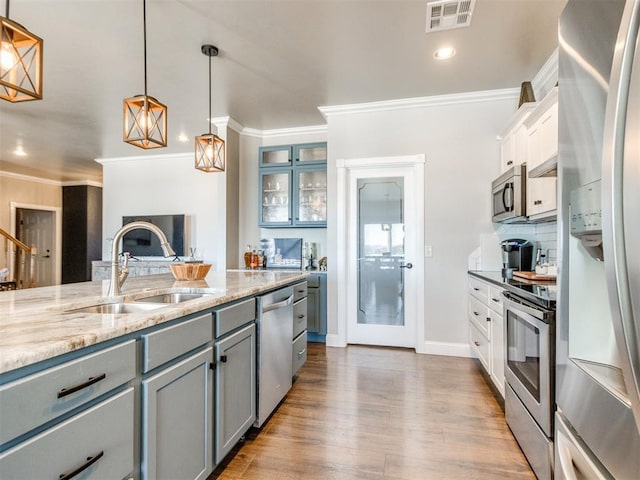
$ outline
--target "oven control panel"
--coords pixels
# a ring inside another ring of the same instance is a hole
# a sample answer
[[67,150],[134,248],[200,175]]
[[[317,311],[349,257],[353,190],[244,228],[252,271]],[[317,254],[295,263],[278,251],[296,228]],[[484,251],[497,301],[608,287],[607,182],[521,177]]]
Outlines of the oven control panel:
[[575,236],[592,235],[601,233],[602,228],[601,189],[601,181],[599,180],[583,186],[571,192],[570,197],[570,233]]

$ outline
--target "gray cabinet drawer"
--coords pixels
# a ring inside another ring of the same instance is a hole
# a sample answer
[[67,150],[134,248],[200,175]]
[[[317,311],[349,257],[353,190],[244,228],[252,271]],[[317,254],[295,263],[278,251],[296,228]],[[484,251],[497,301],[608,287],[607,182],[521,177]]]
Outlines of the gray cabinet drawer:
[[163,364],[212,340],[213,336],[213,327],[211,314],[206,314],[195,318],[149,334],[142,335],[144,349],[143,372],[149,371]]
[[90,463],[90,459],[98,457],[95,462],[82,471],[77,478],[88,479],[122,479],[129,475],[134,469],[134,389],[130,388],[87,410],[0,454],[0,477],[4,480],[58,478]]
[[301,334],[293,341],[292,346],[292,375],[296,374],[297,372],[302,366],[306,362],[307,356],[307,333],[306,331]]
[[305,298],[293,304],[293,327],[292,338],[294,339],[302,332],[307,329],[307,299]]
[[256,316],[255,298],[250,299],[221,309],[214,310],[215,320],[215,338],[218,338],[242,326],[255,320]]
[[306,297],[307,295],[307,283],[306,281],[293,285],[294,301],[294,302],[301,299]]
[[[136,357],[135,340],[131,341],[61,364],[7,384],[0,387],[0,445],[88,402],[133,379],[136,374]],[[74,387],[80,387],[74,392]]]
[[314,274],[307,278],[307,287],[310,288],[319,288],[320,286],[320,277],[318,274]]

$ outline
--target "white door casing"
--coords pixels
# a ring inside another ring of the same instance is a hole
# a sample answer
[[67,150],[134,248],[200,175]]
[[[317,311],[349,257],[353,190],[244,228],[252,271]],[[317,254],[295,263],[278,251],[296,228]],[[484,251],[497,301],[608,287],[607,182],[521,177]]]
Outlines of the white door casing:
[[[61,267],[62,221],[61,208],[51,206],[27,204],[23,204],[15,202],[10,202],[11,216],[11,235],[17,238],[16,223],[18,216],[18,211],[22,209],[33,210],[43,213],[45,217],[50,214],[52,217],[52,225],[46,228],[52,229],[44,236],[51,236],[50,242],[52,246],[43,248],[38,244],[36,270],[36,286],[43,286],[53,284],[57,285],[61,283]],[[42,261],[49,265],[45,268],[51,273],[46,273],[47,279],[42,278],[43,268]],[[30,241],[25,242],[29,245]]]
[[405,261],[413,263],[413,268],[405,276],[405,314],[407,329],[411,331],[409,344],[404,346],[414,347],[419,354],[424,352],[424,178],[425,154],[418,155],[337,160],[337,203],[342,206],[337,212],[337,236],[338,244],[336,264],[337,272],[337,307],[338,313],[337,332],[327,335],[327,345],[343,347],[347,345],[349,338],[350,319],[357,313],[357,236],[350,234],[350,227],[357,215],[356,195],[351,189],[357,177],[384,177],[403,176],[406,170],[405,185],[406,195],[405,224],[411,224],[410,232],[405,232]]

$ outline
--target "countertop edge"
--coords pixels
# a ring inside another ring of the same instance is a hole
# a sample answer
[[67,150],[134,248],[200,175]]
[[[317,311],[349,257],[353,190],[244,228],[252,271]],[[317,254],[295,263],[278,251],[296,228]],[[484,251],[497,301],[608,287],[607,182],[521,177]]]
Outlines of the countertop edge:
[[[64,302],[56,308],[46,308],[36,305],[32,310],[21,311],[0,322],[0,375],[37,364],[44,361],[121,337],[174,320],[181,317],[275,289],[304,280],[310,276],[308,272],[298,271],[288,271],[285,278],[264,280],[247,286],[236,287],[230,292],[181,303],[168,305],[157,310],[132,314],[112,315],[90,314],[91,322],[87,320],[88,315],[69,315],[68,311],[64,311]],[[128,288],[123,294],[127,297],[140,297],[142,293],[146,294],[167,292],[173,288],[199,289],[186,282],[182,288],[174,285],[162,284],[155,288]],[[110,327],[102,325],[106,319],[116,324]],[[85,323],[99,325],[93,329],[86,327]],[[26,289],[24,295],[32,294],[35,289]],[[158,275],[157,278],[163,277],[172,279],[171,275]],[[87,296],[84,303],[96,297]],[[29,342],[36,336],[41,340]],[[60,332],[64,328],[70,332]],[[129,281],[134,284],[135,279]],[[94,282],[82,282],[88,284]]]

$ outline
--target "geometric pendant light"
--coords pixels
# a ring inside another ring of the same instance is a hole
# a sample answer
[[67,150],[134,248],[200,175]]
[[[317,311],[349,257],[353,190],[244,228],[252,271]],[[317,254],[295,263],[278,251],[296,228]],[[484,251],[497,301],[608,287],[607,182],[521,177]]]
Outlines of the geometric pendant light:
[[123,100],[123,141],[144,149],[167,147],[167,107],[153,97],[147,95],[147,52],[146,29],[146,0],[143,0],[143,25],[144,47],[144,95],[138,95]]
[[0,17],[0,98],[12,102],[17,102],[42,99],[43,42],[41,38],[31,33],[21,25],[9,19],[9,0],[6,0],[6,17]]
[[219,137],[211,132],[211,58],[218,55],[218,48],[212,45],[202,45],[201,52],[205,55],[209,57],[209,131],[195,138],[195,168],[205,172],[224,172],[226,159],[225,142]]

